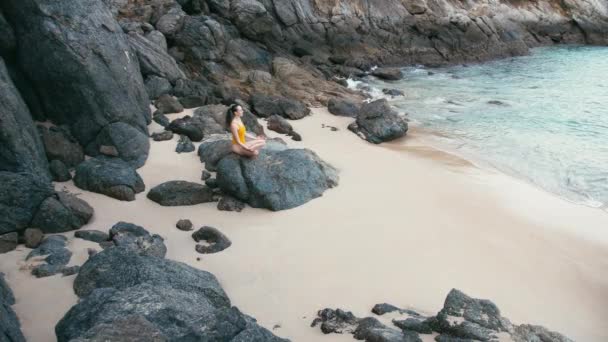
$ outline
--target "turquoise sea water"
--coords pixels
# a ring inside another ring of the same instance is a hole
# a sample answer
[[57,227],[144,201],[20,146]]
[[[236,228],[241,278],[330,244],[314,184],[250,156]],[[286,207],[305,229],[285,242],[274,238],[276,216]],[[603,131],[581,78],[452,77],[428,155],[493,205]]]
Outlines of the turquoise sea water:
[[368,80],[374,94],[380,94],[379,89],[390,88],[402,90],[406,96],[388,99],[398,110],[407,113],[414,124],[447,136],[446,142],[452,148],[514,176],[520,177],[569,200],[593,206],[606,208],[608,201],[608,47],[563,46],[533,49],[530,55],[474,65],[429,69],[412,67],[404,69],[405,79],[397,82],[383,82],[372,78]]

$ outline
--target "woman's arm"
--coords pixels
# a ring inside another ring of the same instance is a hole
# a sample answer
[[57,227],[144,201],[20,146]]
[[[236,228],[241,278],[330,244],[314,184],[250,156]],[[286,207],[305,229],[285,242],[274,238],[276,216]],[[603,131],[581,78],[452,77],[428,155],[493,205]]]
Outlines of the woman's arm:
[[238,133],[238,126],[236,123],[232,123],[230,127],[231,132],[234,140],[235,142],[236,140],[237,144],[246,150],[252,152],[252,150],[246,146],[246,145],[241,142]]

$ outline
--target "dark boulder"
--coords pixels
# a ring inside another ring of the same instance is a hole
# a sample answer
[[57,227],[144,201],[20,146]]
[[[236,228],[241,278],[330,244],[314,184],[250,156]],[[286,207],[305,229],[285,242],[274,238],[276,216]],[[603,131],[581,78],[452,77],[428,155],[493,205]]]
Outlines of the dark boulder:
[[358,340],[370,341],[393,342],[422,342],[417,333],[409,331],[403,332],[394,328],[390,328],[386,326],[373,317],[368,317],[360,320],[357,327],[353,333],[353,337]]
[[193,225],[191,221],[187,219],[181,219],[176,223],[176,227],[180,230],[185,231],[190,231],[193,229]]
[[218,210],[223,211],[232,211],[241,212],[245,207],[245,203],[244,203],[233,197],[229,196],[223,196],[218,203],[217,208]]
[[402,72],[400,68],[377,68],[371,72],[372,75],[381,79],[388,80],[399,80],[403,78],[403,76]]
[[165,128],[173,132],[173,133],[187,136],[190,140],[195,141],[200,141],[204,138],[203,131],[198,123],[190,116],[187,115],[183,117],[174,120]]
[[256,159],[245,159],[233,154],[227,156],[220,160],[217,166],[217,177],[218,183],[223,192],[235,197],[257,208],[267,208],[274,211],[288,209],[301,205],[317,197],[321,196],[324,191],[338,185],[338,175],[336,169],[319,158],[314,152],[304,149],[296,149],[274,150],[265,148]]
[[34,228],[27,228],[24,232],[24,243],[27,248],[37,248],[40,244],[42,241],[44,237],[44,233],[40,229]]
[[[13,25],[18,42],[19,63],[37,90],[46,115],[56,123],[70,125],[71,131],[80,143],[85,146],[95,139],[102,129],[112,123],[125,123],[147,136],[146,122],[149,117],[149,101],[143,83],[136,56],[132,54],[123,32],[104,3],[97,0],[86,0],[74,2],[51,2],[40,0],[7,0],[2,2],[2,7]],[[126,141],[122,149],[131,150],[130,143],[138,144],[137,139]]]
[[310,114],[310,109],[307,108],[305,104],[300,101],[279,96],[272,96],[256,93],[251,97],[252,108],[255,114],[260,117],[268,117],[272,115],[278,115],[293,120],[302,118]]
[[150,234],[147,230],[140,226],[134,224],[120,221],[110,229],[109,234],[110,239],[113,243],[116,246],[132,250],[143,256],[151,256],[161,258],[165,257],[167,249],[163,238],[156,234]]
[[203,170],[201,174],[201,179],[202,181],[206,181],[208,179],[212,177],[211,173],[207,172],[209,171]]
[[84,152],[82,148],[75,138],[71,134],[65,126],[63,127],[53,126],[49,128],[39,125],[38,128],[46,153],[46,155],[49,161],[58,160],[65,164],[68,167],[74,167],[83,161],[84,161]]
[[154,42],[136,33],[130,33],[128,36],[128,42],[135,52],[139,61],[141,71],[144,76],[157,76],[167,79],[172,82],[185,77],[185,75],[179,67],[173,57],[168,54],[166,49]]
[[187,153],[195,151],[195,147],[191,140],[185,135],[181,135],[175,150],[178,153]]
[[432,334],[432,325],[430,322],[412,318],[408,318],[404,320],[393,320],[393,324],[404,331],[412,331],[423,334]]
[[67,166],[61,161],[59,160],[52,160],[49,164],[49,168],[52,178],[53,181],[58,182],[64,182],[68,181],[73,178],[72,177]]
[[28,173],[16,173],[0,171],[0,205],[0,234],[21,230],[27,228],[32,219],[38,210],[38,208],[45,199],[54,194],[54,191],[50,183],[45,179],[40,178]]
[[185,97],[181,97],[178,99],[180,103],[184,108],[189,108],[187,109],[199,107],[204,105],[208,102],[206,97],[198,96],[187,96]]
[[171,93],[172,89],[171,83],[165,78],[160,77],[154,75],[148,76],[145,81],[145,87],[148,95],[151,100],[155,100],[162,95]]
[[[107,125],[100,131],[95,140],[88,144],[85,150],[88,155],[95,156],[102,154],[117,157],[123,160],[133,167],[138,168],[144,165],[148,155],[150,144],[147,133],[143,133],[139,130],[128,124],[123,122],[115,122]],[[103,151],[104,146],[107,148],[113,148],[114,153],[108,154]]]
[[355,330],[360,320],[349,311],[348,312],[340,309],[332,309],[326,308],[318,311],[317,316],[312,322],[311,327],[319,325],[321,330],[324,334],[335,333],[341,334],[344,333],[353,333]]
[[141,315],[130,315],[118,318],[110,323],[98,323],[78,338],[69,340],[72,342],[94,342],[108,341],[141,342],[168,342],[167,337],[156,327]]
[[178,113],[183,111],[184,109],[179,101],[168,94],[163,94],[155,101],[155,105],[157,109],[161,111],[165,114]]
[[361,106],[353,101],[345,99],[331,98],[328,102],[328,108],[329,112],[335,115],[341,116],[352,117],[357,117]]
[[268,118],[267,123],[267,128],[278,133],[285,134],[290,134],[293,130],[293,128],[289,122],[285,119],[284,118],[277,115],[273,115]]
[[172,140],[173,136],[173,132],[169,131],[165,131],[161,132],[153,133],[152,136],[151,136],[154,141],[165,141]]
[[210,178],[206,180],[205,181],[205,185],[212,189],[216,189],[218,186],[217,180],[214,178]]
[[215,307],[229,306],[230,302],[217,280],[211,273],[197,269],[182,263],[157,257],[142,255],[133,250],[119,247],[111,247],[96,254],[83,264],[79,273],[74,282],[74,291],[81,298],[89,296],[95,289],[106,288],[112,288],[122,290],[141,284],[147,283],[156,286],[169,286],[173,288],[192,293],[203,294]]
[[209,202],[213,202],[213,193],[209,187],[200,184],[184,181],[170,181],[161,184],[153,188],[148,192],[147,197],[151,200],[163,206],[175,206],[192,205]]
[[349,129],[367,141],[377,144],[387,141],[393,140],[404,136],[408,129],[408,124],[406,120],[391,108],[386,99],[381,99],[372,102],[363,104],[355,122],[348,126]]
[[203,79],[199,80],[181,79],[177,80],[173,89],[173,95],[179,98],[183,97],[194,96],[199,97],[206,98],[211,90],[206,80]]
[[78,229],[89,222],[95,210],[85,201],[71,194],[63,192],[58,192],[56,196],[51,196],[45,199],[41,204],[38,211],[31,222],[32,227],[40,228],[45,233],[59,233]]
[[135,169],[120,159],[100,158],[92,158],[79,165],[76,169],[76,173],[74,179],[74,184],[81,189],[99,193],[121,200],[130,201],[135,200],[135,194],[145,190],[145,186],[141,178]]
[[170,124],[170,120],[168,118],[162,111],[158,110],[156,110],[153,115],[153,121],[157,123],[161,126],[166,128]]
[[2,253],[6,253],[16,249],[18,245],[19,241],[19,237],[17,232],[10,232],[12,233],[8,233],[0,235],[0,254]]
[[204,226],[192,234],[192,238],[197,242],[204,240],[207,244],[197,244],[195,248],[197,252],[204,254],[216,253],[221,251],[231,246],[231,241],[222,233],[217,229],[213,227]]
[[38,257],[47,256],[43,259],[46,263],[35,266],[32,270],[32,274],[38,278],[51,276],[55,274],[60,273],[65,269],[71,258],[72,252],[66,248],[67,242],[67,237],[60,235],[54,235],[52,236],[47,236],[38,247],[30,252],[26,258],[28,260],[34,257]]
[[543,342],[547,341],[552,342],[572,342],[574,341],[565,336],[557,332],[551,331],[541,326],[525,324],[516,327],[513,336],[515,341],[539,341]]
[[74,237],[93,242],[99,243],[105,241],[109,241],[110,237],[108,233],[97,230],[79,230],[75,232]]
[[232,144],[231,140],[225,135],[216,135],[204,140],[199,146],[198,149],[198,154],[201,162],[205,164],[205,169],[211,171],[216,171],[217,164],[222,158],[226,156],[232,152],[231,148]]
[[4,274],[0,272],[0,341],[15,342],[26,342],[25,338],[22,333],[20,323],[18,318],[11,306],[15,304],[15,299],[12,291],[4,279]]

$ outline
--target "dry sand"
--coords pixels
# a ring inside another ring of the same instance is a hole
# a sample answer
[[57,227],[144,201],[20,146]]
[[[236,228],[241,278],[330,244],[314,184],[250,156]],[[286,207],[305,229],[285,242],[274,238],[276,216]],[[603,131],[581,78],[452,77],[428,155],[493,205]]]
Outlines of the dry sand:
[[[608,341],[608,291],[608,216],[602,211],[572,204],[500,173],[480,169],[461,159],[429,147],[413,130],[407,139],[379,146],[366,143],[345,129],[351,119],[332,116],[323,109],[315,109],[313,116],[291,123],[303,137],[303,142],[288,142],[292,147],[309,147],[340,170],[340,185],[301,207],[281,212],[247,208],[241,213],[217,211],[215,203],[181,207],[161,207],[140,194],[135,202],[123,202],[75,188],[71,182],[55,185],[77,193],[95,208],[95,217],[84,229],[107,230],[119,220],[136,223],[166,238],[168,257],[214,273],[236,306],[279,335],[297,341],[352,341],[352,336],[326,335],[309,326],[317,310],[327,307],[351,309],[358,316],[370,315],[369,311],[375,303],[386,302],[432,314],[439,310],[448,291],[457,287],[472,296],[492,299],[514,323],[540,324],[563,333],[579,341]],[[74,276],[36,279],[18,267],[29,250],[23,247],[0,258],[0,271],[4,272],[17,297],[16,309],[28,342],[53,341],[55,324],[76,300],[71,287]],[[152,143],[149,161],[140,171],[148,189],[168,180],[200,181],[202,166],[195,153],[179,154],[174,152],[177,140]],[[229,249],[214,255],[197,255],[189,233],[177,230],[174,223],[183,218],[191,219],[195,226],[210,225],[221,229],[234,243]],[[72,238],[70,245],[75,254],[72,264],[82,263],[86,258],[86,248],[95,244]],[[323,124],[337,126],[339,131],[322,128]],[[151,132],[161,129],[154,123]]]

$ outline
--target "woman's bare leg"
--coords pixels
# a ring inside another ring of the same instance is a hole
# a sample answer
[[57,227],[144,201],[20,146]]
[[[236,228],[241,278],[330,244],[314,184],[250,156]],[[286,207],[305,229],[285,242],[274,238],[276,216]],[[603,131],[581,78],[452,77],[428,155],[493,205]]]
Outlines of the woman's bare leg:
[[233,150],[231,151],[241,156],[248,157],[246,158],[251,158],[257,156],[257,154],[253,152],[246,150],[239,145],[233,144],[231,149]]
[[265,141],[260,139],[259,140],[255,140],[248,143],[247,144],[248,148],[252,149],[253,150],[258,150],[262,149],[265,145]]

